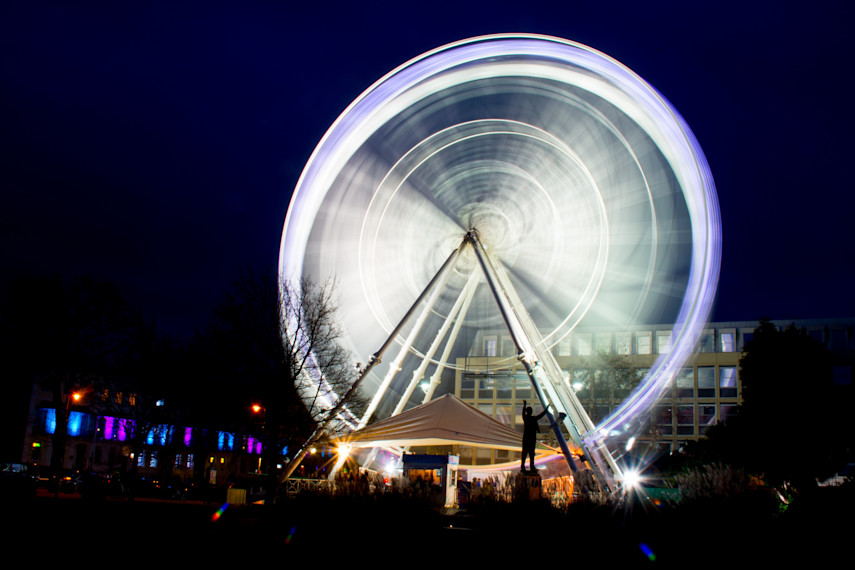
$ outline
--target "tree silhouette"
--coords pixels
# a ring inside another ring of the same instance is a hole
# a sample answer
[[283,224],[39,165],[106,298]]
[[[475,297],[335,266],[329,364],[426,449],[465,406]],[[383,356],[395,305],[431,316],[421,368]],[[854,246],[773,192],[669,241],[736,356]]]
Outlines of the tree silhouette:
[[[343,395],[356,377],[352,356],[339,345],[342,334],[337,322],[333,282],[318,285],[306,280],[298,284],[286,283],[278,284],[275,274],[260,275],[242,270],[223,303],[217,308],[213,323],[200,338],[204,354],[210,355],[204,375],[210,412],[215,411],[219,422],[230,417],[235,426],[244,425],[244,430],[257,430],[264,444],[265,462],[271,483],[268,490],[272,493],[278,482],[275,471],[284,447],[303,441],[319,422],[324,422],[333,404],[324,396],[328,390]],[[249,411],[252,403],[261,406],[257,416]]]
[[688,448],[688,454],[700,462],[722,461],[743,467],[774,485],[789,482],[802,490],[814,486],[817,478],[823,478],[833,473],[845,461],[853,432],[847,416],[852,403],[852,386],[836,386],[833,381],[831,355],[824,346],[793,325],[781,330],[767,320],[761,320],[752,339],[746,343],[740,365],[743,401],[733,418],[708,430],[705,438]]

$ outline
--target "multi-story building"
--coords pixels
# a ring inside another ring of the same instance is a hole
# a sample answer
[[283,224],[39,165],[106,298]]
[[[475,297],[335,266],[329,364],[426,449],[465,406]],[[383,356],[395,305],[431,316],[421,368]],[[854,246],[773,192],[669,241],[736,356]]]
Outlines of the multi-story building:
[[[646,428],[636,436],[639,443],[678,449],[688,441],[700,438],[709,426],[727,419],[741,402],[742,390],[738,361],[745,343],[752,338],[758,322],[720,322],[710,324],[702,333],[695,353],[677,375],[668,393],[656,403]],[[569,384],[593,421],[597,423],[609,415],[643,379],[660,354],[668,351],[672,325],[634,327],[618,331],[606,328],[577,329],[553,348],[553,353]],[[522,401],[533,402],[536,398],[522,363],[516,358],[513,343],[507,331],[480,331],[467,358],[458,360],[454,392],[461,399],[494,418],[522,431]],[[786,327],[792,323],[828,348],[836,358],[835,382],[852,384],[852,364],[855,359],[855,319],[772,321],[777,327]],[[488,464],[519,460],[519,452],[462,447],[457,450],[462,464]],[[551,433],[542,433],[548,444]]]
[[[260,472],[263,447],[261,442],[252,435],[219,430],[207,430],[186,426],[148,423],[145,427],[138,426],[134,420],[93,412],[85,398],[101,397],[89,393],[78,403],[68,403],[66,425],[62,425],[51,392],[34,382],[23,443],[21,462],[47,466],[51,464],[56,431],[65,429],[66,434],[61,467],[66,470],[93,471],[100,473],[126,473],[135,463],[141,476],[152,479],[182,481],[202,479],[214,485],[221,484],[230,478]],[[134,396],[117,394],[109,397],[124,398],[123,402],[130,410],[135,405]],[[134,446],[134,432],[138,427],[146,432],[140,434],[139,444]],[[71,399],[71,394],[63,394],[64,401]]]

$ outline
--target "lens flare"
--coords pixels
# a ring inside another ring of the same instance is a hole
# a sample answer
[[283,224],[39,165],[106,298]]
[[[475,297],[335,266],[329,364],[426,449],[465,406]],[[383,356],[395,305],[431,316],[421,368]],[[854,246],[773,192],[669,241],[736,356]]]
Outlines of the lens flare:
[[215,522],[219,520],[222,516],[225,511],[228,507],[230,503],[224,503],[212,516],[212,521]]

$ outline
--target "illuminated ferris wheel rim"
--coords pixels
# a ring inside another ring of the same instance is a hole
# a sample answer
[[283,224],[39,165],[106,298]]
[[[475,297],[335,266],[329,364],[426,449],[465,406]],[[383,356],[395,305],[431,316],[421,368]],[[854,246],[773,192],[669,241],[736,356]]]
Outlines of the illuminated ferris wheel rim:
[[[592,439],[603,437],[646,409],[661,393],[692,351],[699,333],[708,319],[717,283],[720,257],[720,227],[713,180],[702,152],[693,134],[675,109],[652,87],[622,64],[587,46],[559,38],[529,34],[501,34],[467,39],[434,49],[403,64],[387,74],[362,93],[335,121],[313,152],[297,184],[286,218],[280,250],[280,274],[282,279],[292,279],[302,274],[304,256],[314,220],[334,179],[359,146],[390,118],[435,92],[454,83],[500,76],[538,77],[568,84],[591,92],[612,104],[632,119],[651,138],[670,166],[683,192],[691,220],[692,258],[686,291],[673,332],[670,352],[659,357],[647,379],[615,413],[598,427]],[[558,62],[562,65],[541,65],[545,62]]]

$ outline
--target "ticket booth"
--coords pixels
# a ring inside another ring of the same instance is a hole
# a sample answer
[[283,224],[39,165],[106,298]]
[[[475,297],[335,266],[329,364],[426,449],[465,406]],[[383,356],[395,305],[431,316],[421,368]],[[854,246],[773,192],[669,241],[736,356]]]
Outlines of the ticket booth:
[[457,502],[457,495],[459,456],[453,455],[414,455],[403,455],[403,475],[409,479],[411,485],[419,486],[424,485],[432,498],[442,503],[446,507],[454,507]]

